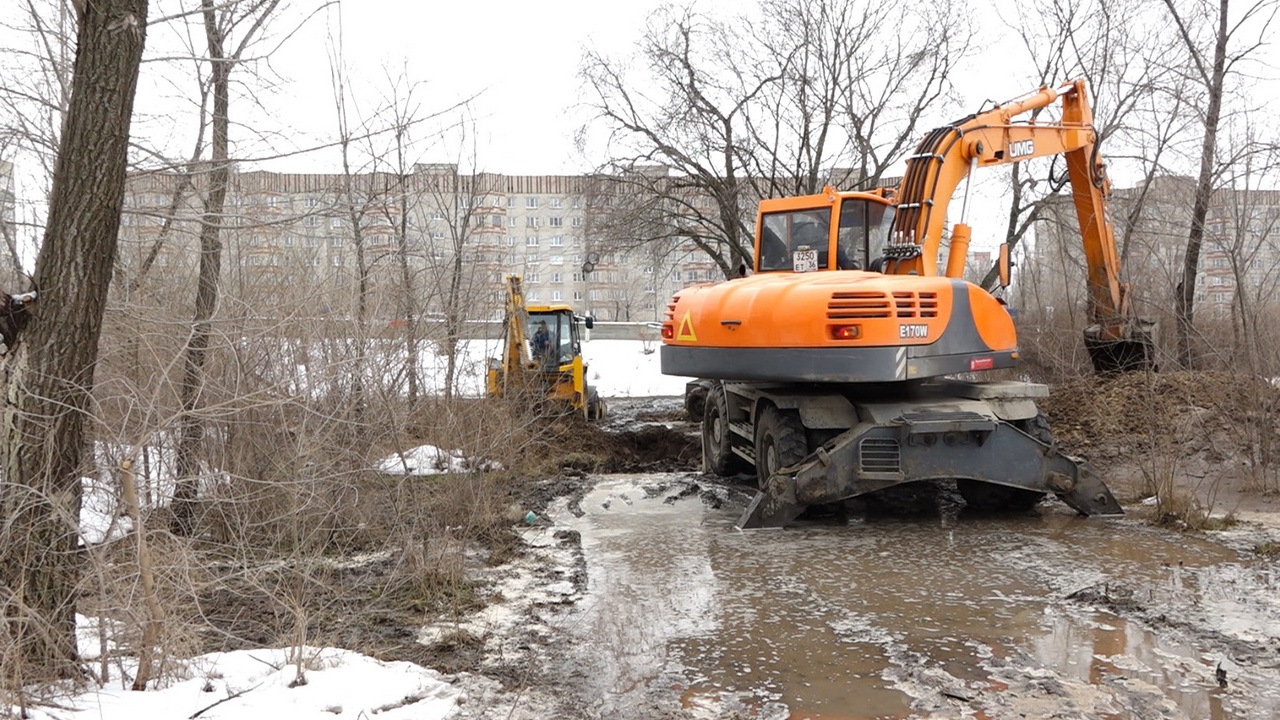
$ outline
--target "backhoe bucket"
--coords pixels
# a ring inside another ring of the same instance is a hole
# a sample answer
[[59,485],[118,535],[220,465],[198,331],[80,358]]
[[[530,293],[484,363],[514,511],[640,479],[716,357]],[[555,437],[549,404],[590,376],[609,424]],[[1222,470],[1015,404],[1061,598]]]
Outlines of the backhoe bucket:
[[1154,333],[1155,323],[1144,320],[1133,320],[1127,328],[1126,337],[1119,339],[1110,339],[1103,337],[1102,328],[1098,325],[1091,325],[1084,332],[1085,345],[1097,373],[1107,375],[1129,372],[1154,371],[1156,367]]

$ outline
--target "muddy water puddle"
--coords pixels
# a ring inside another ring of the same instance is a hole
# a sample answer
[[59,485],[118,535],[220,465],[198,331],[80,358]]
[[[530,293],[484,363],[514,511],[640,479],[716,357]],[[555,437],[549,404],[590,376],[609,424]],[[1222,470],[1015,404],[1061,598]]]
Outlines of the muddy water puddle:
[[[1151,529],[1133,521],[1081,519],[1049,506],[1029,515],[879,519],[843,525],[812,523],[782,531],[735,531],[743,499],[664,476],[609,476],[580,502],[581,516],[557,512],[559,522],[580,531],[588,576],[587,592],[563,624],[580,642],[589,685],[588,714],[600,717],[680,716],[697,717],[859,718],[905,717],[1266,718],[1280,716],[1275,639],[1280,637],[1276,570],[1213,543]],[[1220,662],[1228,676],[1226,689],[1215,675]]]

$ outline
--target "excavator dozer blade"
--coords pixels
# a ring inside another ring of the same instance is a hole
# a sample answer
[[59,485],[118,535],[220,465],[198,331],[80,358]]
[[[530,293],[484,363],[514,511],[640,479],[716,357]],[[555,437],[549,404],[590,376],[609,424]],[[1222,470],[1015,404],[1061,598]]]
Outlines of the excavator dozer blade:
[[1107,375],[1130,372],[1155,371],[1156,367],[1154,332],[1154,323],[1142,320],[1133,320],[1127,330],[1126,337],[1119,339],[1110,339],[1103,336],[1100,325],[1093,325],[1086,329],[1084,335],[1085,347],[1089,354],[1096,372]]
[[796,497],[794,477],[784,474],[775,474],[766,485],[755,496],[736,525],[736,529],[781,528],[791,524],[806,509],[807,505],[800,503]]
[[1061,475],[1051,476],[1049,483],[1057,492],[1058,498],[1081,514],[1089,516],[1108,516],[1123,515],[1124,511],[1109,489],[1093,472],[1087,464],[1080,462],[1074,482]]

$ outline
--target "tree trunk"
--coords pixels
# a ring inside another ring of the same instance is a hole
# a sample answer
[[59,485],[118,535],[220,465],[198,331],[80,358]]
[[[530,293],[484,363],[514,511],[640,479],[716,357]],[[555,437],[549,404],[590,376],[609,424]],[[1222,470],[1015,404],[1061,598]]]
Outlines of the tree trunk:
[[214,100],[209,189],[204,205],[200,234],[200,259],[192,329],[187,345],[180,394],[182,413],[180,417],[175,460],[177,478],[174,497],[172,530],[175,534],[188,535],[193,531],[200,471],[198,454],[204,428],[196,413],[204,381],[204,371],[211,330],[211,322],[219,297],[222,251],[220,228],[228,185],[229,77],[232,63],[227,61],[213,0],[201,0],[211,67],[211,82]]
[[1182,277],[1175,300],[1177,347],[1179,361],[1183,368],[1192,369],[1194,364],[1193,342],[1194,338],[1194,302],[1199,259],[1205,232],[1204,224],[1212,194],[1213,173],[1217,136],[1223,97],[1226,52],[1229,35],[1227,21],[1229,0],[1219,0],[1219,22],[1214,51],[1212,74],[1207,83],[1209,100],[1204,122],[1204,134],[1199,172],[1192,211],[1191,222],[1184,259]]
[[15,603],[4,621],[15,631],[25,680],[72,674],[76,657],[75,614],[79,577],[78,522],[82,496],[81,475],[85,417],[89,409],[100,332],[113,270],[125,182],[129,130],[147,19],[147,0],[97,0],[82,5],[71,94],[54,175],[46,232],[36,266],[36,282],[40,292],[38,313],[10,361],[3,431],[5,475],[0,496],[0,585],[13,590]]

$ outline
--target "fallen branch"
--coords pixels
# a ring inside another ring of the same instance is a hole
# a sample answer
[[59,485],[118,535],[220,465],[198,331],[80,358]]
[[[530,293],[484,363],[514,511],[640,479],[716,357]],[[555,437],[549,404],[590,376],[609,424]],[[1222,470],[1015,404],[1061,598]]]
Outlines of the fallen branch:
[[223,703],[237,698],[261,686],[262,682],[251,687],[234,693],[216,702],[201,709],[189,717],[189,720],[194,720],[207,711]]

